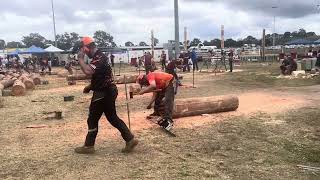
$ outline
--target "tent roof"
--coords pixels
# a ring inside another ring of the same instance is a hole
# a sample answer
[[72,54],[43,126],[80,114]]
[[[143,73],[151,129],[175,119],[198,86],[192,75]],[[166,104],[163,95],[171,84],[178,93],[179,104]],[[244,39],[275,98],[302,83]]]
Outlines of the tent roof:
[[312,41],[311,41],[304,39],[295,39],[297,40],[293,40],[286,43],[286,45],[307,45],[312,44]]
[[22,50],[17,49],[12,52],[8,53],[8,55],[17,55],[22,52],[20,51]]
[[28,54],[43,53],[47,53],[45,50],[39,47],[37,47],[33,45],[32,46],[25,50],[20,53],[21,54]]
[[64,52],[64,50],[62,50],[52,45],[49,46],[49,47],[45,49],[45,51],[53,53],[58,52]]

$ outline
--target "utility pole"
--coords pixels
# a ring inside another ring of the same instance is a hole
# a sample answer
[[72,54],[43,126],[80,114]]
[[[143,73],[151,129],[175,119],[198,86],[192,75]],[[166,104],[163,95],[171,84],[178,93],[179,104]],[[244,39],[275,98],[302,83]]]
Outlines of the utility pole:
[[175,58],[177,59],[180,53],[180,47],[179,32],[179,11],[178,0],[174,0],[174,11],[175,27]]
[[151,30],[151,52],[153,59],[154,57],[154,32],[155,31]]
[[266,60],[265,55],[265,43],[266,45],[265,40],[266,40],[265,37],[265,29],[263,29],[263,33],[262,42],[262,58],[264,62]]
[[184,27],[184,49],[186,52],[188,48],[188,44],[187,39],[188,39],[187,34],[187,27]]
[[[273,26],[274,24],[273,31],[273,46],[277,45],[276,44],[276,17],[274,14],[274,19]],[[272,9],[277,9],[278,7],[277,6],[273,6]]]
[[51,0],[52,8],[52,13],[53,17],[52,15],[53,19],[53,23],[54,31],[55,47],[57,47],[56,30],[55,15],[54,10],[54,5],[53,0]]
[[221,28],[221,49],[222,49],[226,48],[224,46],[224,25],[222,25]]

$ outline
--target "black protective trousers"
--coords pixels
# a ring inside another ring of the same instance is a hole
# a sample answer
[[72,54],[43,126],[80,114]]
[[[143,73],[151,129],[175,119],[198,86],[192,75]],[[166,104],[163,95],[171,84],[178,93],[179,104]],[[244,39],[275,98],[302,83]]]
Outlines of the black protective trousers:
[[87,121],[88,127],[88,133],[86,137],[85,144],[85,146],[94,146],[96,137],[98,133],[98,127],[99,121],[103,113],[104,113],[107,119],[113,127],[117,128],[120,132],[123,139],[127,142],[131,141],[134,137],[132,133],[130,131],[127,126],[118,116],[116,112],[115,100],[116,100],[118,93],[117,87],[114,85],[105,90],[103,99],[99,98],[98,99],[94,98],[93,97],[90,105],[89,114],[89,116]]
[[[174,104],[174,95],[175,97],[173,81],[171,81],[168,86],[167,88],[162,91],[157,93],[156,100],[155,98],[154,112],[161,114],[164,119],[168,119],[172,120],[172,116]],[[164,98],[164,102],[163,100]],[[163,108],[165,109],[162,109]],[[162,112],[164,113],[161,113]]]

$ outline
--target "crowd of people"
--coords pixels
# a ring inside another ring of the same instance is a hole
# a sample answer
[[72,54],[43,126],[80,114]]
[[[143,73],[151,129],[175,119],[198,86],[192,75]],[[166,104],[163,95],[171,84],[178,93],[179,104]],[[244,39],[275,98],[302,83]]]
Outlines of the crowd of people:
[[39,57],[35,56],[31,57],[31,56],[25,58],[21,56],[15,55],[9,55],[5,57],[0,57],[0,68],[2,71],[8,69],[15,69],[19,71],[24,70],[28,72],[35,72],[39,70],[39,68],[42,72],[47,71],[51,72],[52,69],[51,69],[53,65],[58,65],[59,61],[58,57],[54,57],[54,58],[48,56],[46,57]]

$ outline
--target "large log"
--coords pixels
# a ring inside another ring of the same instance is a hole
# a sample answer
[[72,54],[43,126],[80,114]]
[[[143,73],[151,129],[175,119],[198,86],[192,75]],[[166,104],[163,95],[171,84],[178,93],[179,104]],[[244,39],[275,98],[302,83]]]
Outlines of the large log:
[[138,75],[128,75],[127,77],[126,75],[126,79],[125,81],[124,76],[119,77],[115,77],[114,80],[115,83],[118,84],[132,83],[136,83],[136,81],[138,77]]
[[3,88],[7,88],[13,86],[14,82],[15,81],[11,79],[8,79],[4,80],[0,81],[0,83],[5,87]]
[[4,79],[5,77],[5,75],[1,74],[0,75],[0,80]]
[[35,87],[34,81],[32,80],[28,77],[26,76],[28,75],[22,75],[19,79],[25,84],[26,88],[26,89],[31,90],[33,90]]
[[175,101],[175,104],[173,114],[173,118],[178,118],[182,117],[195,116],[205,114],[209,114],[223,112],[234,111],[238,109],[239,105],[239,101],[238,97],[234,96],[220,96],[216,97],[208,97],[200,98],[180,99]]
[[12,90],[11,92],[13,96],[24,96],[26,93],[26,87],[22,81],[18,80],[17,79],[14,83],[13,88],[12,86]]
[[30,76],[30,80],[31,78],[33,82],[35,85],[40,85],[41,83],[41,79],[39,75],[33,74]]
[[91,77],[84,74],[76,74],[72,75],[69,75],[66,77],[67,81],[71,81],[82,80],[87,80],[91,78]]

